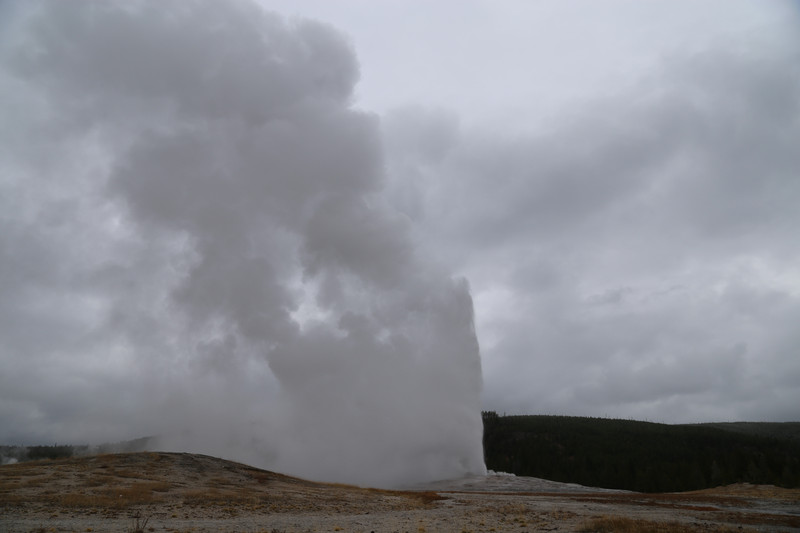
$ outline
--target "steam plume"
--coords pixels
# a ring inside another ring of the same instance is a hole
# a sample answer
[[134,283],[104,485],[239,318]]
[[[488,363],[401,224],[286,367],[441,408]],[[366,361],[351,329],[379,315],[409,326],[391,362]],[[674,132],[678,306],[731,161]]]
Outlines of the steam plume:
[[[57,368],[76,364],[103,381],[76,378],[73,389],[89,391],[52,420],[86,436],[121,440],[120,428],[165,435],[164,446],[224,455],[311,478],[378,485],[391,485],[483,472],[479,402],[481,383],[479,353],[468,286],[417,252],[405,219],[383,201],[379,130],[376,117],[351,107],[358,67],[347,41],[329,27],[309,21],[286,22],[246,1],[44,2],[6,5],[9,18],[2,44],[0,79],[11,112],[2,139],[23,139],[6,144],[4,190],[19,199],[6,212],[33,254],[46,262],[39,277],[26,277],[25,290],[49,290],[55,307],[75,305],[72,319],[49,323],[44,309],[23,311],[26,322],[51,333],[40,349]],[[90,395],[117,383],[121,397],[97,406]],[[30,349],[32,336],[19,338],[19,345]]]

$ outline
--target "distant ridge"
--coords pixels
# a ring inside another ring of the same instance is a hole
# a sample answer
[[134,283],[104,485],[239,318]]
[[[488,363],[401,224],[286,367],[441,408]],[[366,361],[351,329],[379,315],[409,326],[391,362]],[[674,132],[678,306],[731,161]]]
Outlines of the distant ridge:
[[157,437],[142,437],[135,439],[111,443],[105,443],[97,446],[56,444],[50,445],[0,445],[0,464],[9,464],[46,459],[60,459],[101,454],[118,453],[128,453],[148,451],[153,449]]
[[692,425],[707,427],[711,427],[739,433],[780,439],[791,440],[800,443],[800,422],[722,422],[718,423],[701,423]]
[[492,470],[590,486],[646,492],[672,492],[703,489],[738,483],[768,484],[788,488],[800,488],[800,423],[740,423],[671,425],[636,421],[578,417],[534,415],[526,416],[499,416],[493,412],[484,412],[484,450],[487,467]]

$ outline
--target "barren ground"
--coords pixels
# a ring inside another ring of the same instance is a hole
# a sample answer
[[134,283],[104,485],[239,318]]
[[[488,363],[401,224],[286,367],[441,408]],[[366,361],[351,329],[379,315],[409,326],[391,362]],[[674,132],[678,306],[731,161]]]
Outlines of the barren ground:
[[275,532],[346,531],[350,532],[621,531],[687,532],[692,531],[800,531],[800,491],[766,486],[738,485],[688,493],[648,494],[608,491],[527,478],[491,477],[440,483],[408,491],[389,491],[313,483],[206,456],[161,452],[110,455],[0,466],[0,533],[41,531],[108,532]]

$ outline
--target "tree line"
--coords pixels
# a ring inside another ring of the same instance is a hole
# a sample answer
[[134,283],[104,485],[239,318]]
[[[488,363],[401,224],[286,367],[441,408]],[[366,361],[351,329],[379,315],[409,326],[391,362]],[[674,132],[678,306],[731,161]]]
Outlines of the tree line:
[[670,425],[636,421],[578,417],[533,415],[527,416],[500,416],[495,412],[486,410],[483,414],[484,430],[484,451],[487,467],[492,470],[590,486],[649,492],[666,492],[694,490],[742,482],[774,485],[791,488],[800,487],[800,423],[781,426],[780,433],[766,426],[760,433],[755,423],[746,432],[709,425]]

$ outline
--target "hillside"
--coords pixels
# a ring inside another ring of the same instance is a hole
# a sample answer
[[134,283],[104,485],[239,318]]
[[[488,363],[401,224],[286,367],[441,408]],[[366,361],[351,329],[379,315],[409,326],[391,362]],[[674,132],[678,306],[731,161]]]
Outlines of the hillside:
[[744,434],[794,441],[800,443],[800,422],[785,422],[781,423],[769,422],[732,422],[728,423],[704,423],[695,425],[702,427],[711,427]]
[[1,471],[0,500],[6,505],[33,502],[47,506],[63,506],[71,508],[103,508],[112,512],[142,505],[161,504],[176,509],[180,507],[197,508],[222,505],[244,504],[268,513],[278,513],[301,506],[312,498],[317,509],[340,513],[349,501],[368,501],[383,509],[414,507],[425,501],[425,494],[381,491],[341,485],[336,492],[327,485],[304,480],[209,456],[183,453],[144,452],[101,455],[54,460],[34,461],[3,466]]
[[783,432],[778,432],[775,425],[742,424],[726,425],[669,425],[635,421],[559,416],[501,416],[490,412],[484,414],[484,451],[488,469],[585,485],[649,492],[694,490],[742,482],[800,488],[800,442],[790,437],[795,426],[781,426]]
[[[164,531],[204,533],[232,532],[287,533],[316,531],[381,532],[440,531],[444,532],[607,531],[624,527],[626,531],[749,533],[756,531],[800,531],[800,491],[742,484],[711,491],[676,494],[643,494],[600,491],[566,492],[512,492],[472,489],[462,483],[442,484],[435,491],[387,491],[332,484],[315,483],[212,457],[191,454],[142,452],[27,462],[0,466],[0,531],[11,533],[42,531],[95,531],[129,533]],[[535,479],[530,486],[540,486]]]
[[29,517],[49,516],[49,520],[66,523],[65,530],[75,530],[73,518],[82,516],[102,525],[93,530],[110,530],[114,523],[125,531],[131,531],[131,522],[143,527],[144,520],[187,524],[202,518],[216,519],[236,516],[243,512],[261,515],[288,515],[301,511],[335,515],[367,512],[382,513],[425,508],[440,497],[430,492],[401,492],[316,483],[208,456],[182,453],[144,452],[100,455],[25,462],[0,466],[0,516],[16,516],[19,524],[30,523]]

